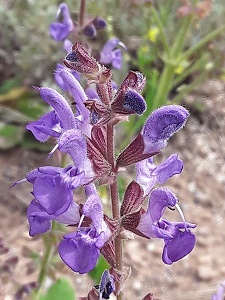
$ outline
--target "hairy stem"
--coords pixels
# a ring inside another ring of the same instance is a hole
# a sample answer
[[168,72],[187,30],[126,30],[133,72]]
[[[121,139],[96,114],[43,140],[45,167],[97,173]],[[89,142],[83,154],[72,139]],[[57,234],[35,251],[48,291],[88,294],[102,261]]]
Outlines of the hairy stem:
[[80,8],[79,17],[79,26],[82,28],[84,24],[86,9],[86,0],[81,0]]
[[[112,207],[112,215],[114,219],[119,219],[120,217],[119,197],[118,188],[118,180],[117,175],[114,181],[110,186],[111,203]],[[115,157],[114,148],[114,126],[112,125],[107,125],[107,146],[108,160],[112,167],[112,170],[114,167],[114,155]],[[115,240],[115,247],[116,263],[116,267],[118,271],[122,273],[123,269],[123,252],[122,243],[121,239],[117,237]],[[117,300],[123,300],[124,296],[122,292],[119,292],[121,293],[117,296]]]

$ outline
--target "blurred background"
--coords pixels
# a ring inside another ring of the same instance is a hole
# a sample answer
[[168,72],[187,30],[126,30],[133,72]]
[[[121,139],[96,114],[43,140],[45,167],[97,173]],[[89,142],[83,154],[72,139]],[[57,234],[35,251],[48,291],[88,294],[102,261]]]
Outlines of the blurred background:
[[[159,106],[170,103],[182,104],[191,112],[186,127],[171,139],[168,146],[155,161],[159,163],[173,153],[177,153],[184,162],[184,170],[180,175],[169,180],[167,184],[177,195],[188,222],[196,223],[197,244],[193,252],[187,257],[171,266],[165,266],[161,260],[163,242],[136,238],[126,243],[125,250],[125,261],[127,266],[131,266],[131,274],[125,285],[127,299],[142,299],[148,292],[152,292],[157,299],[179,299],[183,300],[198,299],[210,299],[220,283],[225,280],[224,232],[225,201],[225,62],[225,9],[224,0],[211,1],[177,0],[134,0],[94,1],[88,0],[86,15],[88,21],[98,16],[106,20],[107,26],[94,37],[82,36],[82,30],[75,38],[72,33],[69,37],[73,44],[77,39],[86,43],[94,56],[98,59],[102,48],[109,39],[116,37],[127,48],[118,46],[122,53],[122,65],[120,69],[113,69],[113,79],[118,85],[129,70],[140,71],[146,76],[147,82],[143,94],[149,107],[144,115],[138,118],[133,116],[117,129],[117,139],[118,151],[124,148],[140,130],[150,112]],[[58,165],[57,155],[52,156],[47,162],[47,157],[54,144],[52,140],[44,144],[37,142],[25,128],[27,123],[37,119],[49,110],[33,86],[48,86],[56,89],[67,97],[66,91],[62,91],[55,81],[54,74],[57,63],[61,63],[66,54],[63,48],[63,42],[54,40],[49,33],[49,25],[56,20],[56,14],[60,1],[30,0],[1,0],[0,5],[0,245],[4,244],[8,251],[0,251],[0,299],[15,299],[15,293],[37,277],[38,254],[43,250],[40,238],[29,238],[26,217],[26,206],[32,198],[29,185],[25,183],[9,190],[10,186],[16,181],[25,177],[27,172],[41,165]],[[76,275],[58,262],[56,269],[58,273],[49,275],[49,281],[62,274],[70,278],[77,295],[85,295],[93,284],[92,278],[96,275]],[[80,1],[67,0],[74,23],[78,23]],[[130,169],[125,177],[120,177],[120,189],[125,188],[134,177],[134,169]],[[168,218],[173,218],[174,212],[169,212]]]

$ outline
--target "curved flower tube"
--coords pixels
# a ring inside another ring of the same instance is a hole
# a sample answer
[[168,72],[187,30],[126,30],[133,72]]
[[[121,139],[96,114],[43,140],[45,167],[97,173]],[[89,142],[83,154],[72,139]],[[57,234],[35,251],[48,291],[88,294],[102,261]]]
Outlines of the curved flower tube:
[[57,13],[57,20],[61,14],[62,16],[62,22],[57,22],[51,23],[50,28],[50,33],[51,35],[56,41],[60,41],[66,38],[71,31],[72,31],[74,26],[71,18],[69,9],[66,3],[61,3],[59,6]]

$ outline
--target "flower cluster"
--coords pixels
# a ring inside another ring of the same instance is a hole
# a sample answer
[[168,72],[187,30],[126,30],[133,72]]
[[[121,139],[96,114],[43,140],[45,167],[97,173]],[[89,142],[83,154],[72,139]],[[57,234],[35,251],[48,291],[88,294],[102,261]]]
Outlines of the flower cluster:
[[[122,151],[116,159],[114,153],[114,126],[122,121],[128,121],[131,114],[142,115],[146,109],[146,103],[141,93],[145,85],[145,77],[139,72],[130,71],[116,90],[113,85],[112,78],[112,71],[94,59],[80,43],[75,43],[64,59],[65,67],[58,71],[57,75],[62,85],[72,98],[76,112],[74,113],[67,100],[54,89],[47,87],[36,88],[43,99],[53,109],[38,120],[28,124],[27,127],[40,142],[45,142],[51,137],[55,139],[56,144],[50,155],[56,150],[68,155],[72,161],[67,167],[44,166],[31,171],[27,175],[25,180],[31,184],[33,199],[28,207],[27,214],[31,236],[49,231],[53,220],[77,229],[64,235],[58,247],[59,254],[62,259],[72,270],[81,274],[86,273],[94,268],[101,253],[111,266],[111,271],[102,279],[105,283],[100,288],[100,294],[108,296],[115,288],[114,282],[121,282],[123,269],[118,271],[116,257],[116,242],[124,237],[124,232],[129,231],[147,239],[154,238],[162,239],[164,243],[162,258],[164,263],[171,264],[182,258],[191,252],[195,244],[195,236],[191,230],[196,225],[186,222],[176,196],[168,189],[164,187],[155,187],[156,184],[163,184],[166,180],[182,171],[183,163],[176,154],[170,155],[160,166],[154,163],[153,157],[165,148],[170,137],[184,126],[188,117],[188,112],[184,107],[176,105],[163,106],[150,114],[142,130],[134,140]],[[123,173],[130,164],[136,166],[136,178],[128,186],[125,191],[121,206],[119,204],[117,185],[118,175]],[[67,7],[64,3],[60,7],[60,11],[63,15],[63,23],[56,23],[51,26],[52,34],[59,39],[66,37],[60,31],[69,33],[72,27]],[[112,217],[106,214],[96,187],[99,183],[110,185],[112,202]],[[181,216],[180,222],[169,221],[162,216],[167,208],[177,208]],[[89,85],[94,84],[95,89],[86,93],[72,72],[79,72],[84,76]],[[81,203],[76,200],[76,190],[82,186],[87,197]],[[117,56],[114,52],[114,63]],[[148,202],[146,210],[145,200]]]

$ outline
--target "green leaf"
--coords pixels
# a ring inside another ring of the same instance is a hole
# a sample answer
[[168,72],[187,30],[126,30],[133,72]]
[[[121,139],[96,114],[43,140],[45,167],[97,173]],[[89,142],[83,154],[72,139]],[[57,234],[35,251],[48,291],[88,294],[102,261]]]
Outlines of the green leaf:
[[41,295],[39,299],[40,300],[74,300],[76,299],[75,292],[69,281],[65,278],[60,278],[50,287],[45,295]]
[[101,255],[98,260],[96,267],[91,271],[88,273],[90,277],[94,280],[95,284],[99,284],[102,274],[106,269],[109,269],[109,265],[106,261],[102,255]]
[[20,112],[14,109],[6,107],[7,106],[0,105],[0,120],[7,123],[15,123],[26,124],[29,122],[33,121],[33,119],[32,119]]
[[4,81],[0,86],[0,94],[4,94],[10,92],[10,90],[14,88],[19,86],[20,84],[20,80],[17,78],[12,78],[14,79],[9,79]]
[[15,108],[22,113],[27,116],[35,120],[36,119],[40,118],[41,116],[47,112],[47,108],[48,108],[44,102],[43,101],[41,102],[39,98],[32,98],[28,97],[30,98],[23,98],[16,102]]
[[25,131],[23,127],[15,126],[16,125],[7,124],[0,122],[0,149],[6,150],[16,145],[22,140],[24,132]]

